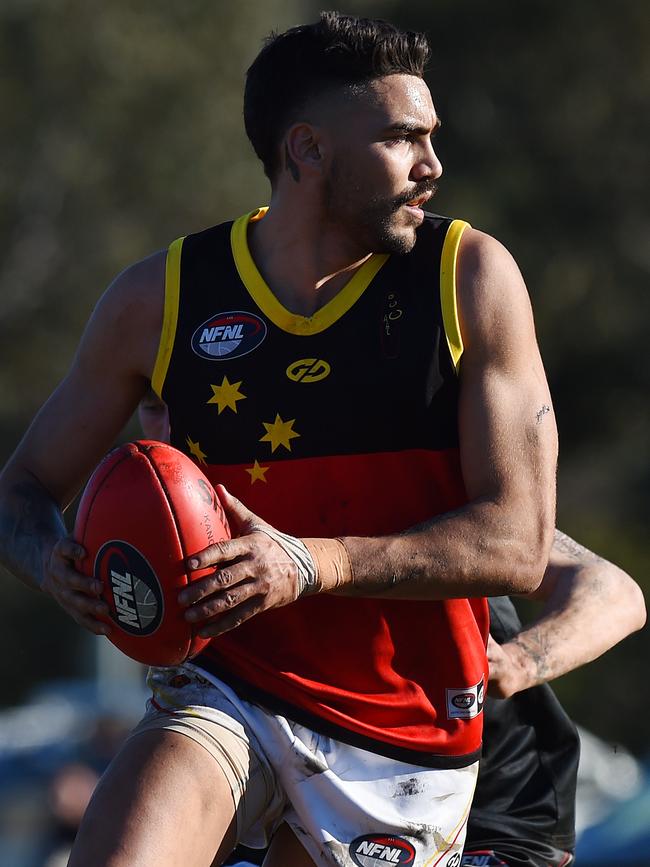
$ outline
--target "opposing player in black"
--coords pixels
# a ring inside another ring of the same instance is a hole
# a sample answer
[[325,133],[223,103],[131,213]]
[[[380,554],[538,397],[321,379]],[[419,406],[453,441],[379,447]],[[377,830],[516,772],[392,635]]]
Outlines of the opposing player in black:
[[[518,693],[507,699],[488,697],[484,710],[484,748],[477,787],[468,826],[468,836],[462,862],[463,867],[492,867],[498,865],[540,865],[567,865],[571,863],[575,844],[575,808],[576,782],[580,749],[577,730],[549,686],[544,683]],[[498,646],[515,639],[521,626],[515,607],[507,596],[489,599],[492,639]]]
[[484,707],[484,749],[469,824],[462,867],[563,867],[572,863],[575,844],[575,800],[579,745],[577,731],[547,682],[597,657],[622,639],[644,625],[646,613],[642,592],[630,576],[557,530],[542,584],[533,596],[545,602],[539,618],[523,627],[512,603],[508,597],[490,598],[490,639],[488,649],[490,665],[489,694]]

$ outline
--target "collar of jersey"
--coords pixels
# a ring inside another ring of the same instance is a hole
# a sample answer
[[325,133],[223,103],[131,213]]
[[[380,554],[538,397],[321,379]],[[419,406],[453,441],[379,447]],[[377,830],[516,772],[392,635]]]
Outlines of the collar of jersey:
[[275,296],[260,273],[251,256],[247,238],[248,223],[263,218],[269,208],[263,207],[242,216],[235,221],[231,230],[231,245],[234,261],[241,280],[254,301],[268,319],[281,329],[292,334],[307,336],[322,332],[344,315],[360,297],[388,258],[386,254],[373,254],[357,271],[339,293],[311,316],[307,317],[293,313],[283,306]]

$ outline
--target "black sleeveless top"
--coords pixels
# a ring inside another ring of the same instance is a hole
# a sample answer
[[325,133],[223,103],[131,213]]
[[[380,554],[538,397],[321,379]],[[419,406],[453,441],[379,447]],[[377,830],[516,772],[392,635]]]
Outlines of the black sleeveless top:
[[[579,747],[578,732],[547,683],[502,700],[488,697],[484,709],[484,750],[480,765],[478,784],[469,819],[466,849],[497,849],[499,841],[541,841],[563,850],[572,850],[575,843],[575,797]],[[521,630],[521,624],[513,604],[508,597],[489,598],[491,636],[502,645]]]

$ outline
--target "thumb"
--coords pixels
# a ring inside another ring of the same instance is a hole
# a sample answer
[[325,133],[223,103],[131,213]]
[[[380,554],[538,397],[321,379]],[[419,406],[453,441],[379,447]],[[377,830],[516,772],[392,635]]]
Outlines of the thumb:
[[218,484],[216,488],[217,495],[222,505],[231,528],[235,531],[234,535],[245,535],[252,526],[266,523],[259,518],[240,501],[235,497],[229,493],[225,486]]
[[[499,644],[489,634],[487,648],[487,658],[491,669],[496,665],[503,656],[503,652]],[[492,675],[492,669],[489,674]]]

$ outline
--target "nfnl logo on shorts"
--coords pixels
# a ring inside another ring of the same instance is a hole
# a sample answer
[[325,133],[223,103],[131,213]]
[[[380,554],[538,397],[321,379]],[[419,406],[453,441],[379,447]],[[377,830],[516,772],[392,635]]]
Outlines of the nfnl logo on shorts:
[[411,864],[415,856],[415,849],[411,843],[400,837],[376,834],[362,836],[354,839],[349,847],[350,854],[355,864],[361,867],[386,867],[386,865],[394,865]]
[[111,612],[111,616],[118,626],[128,633],[135,635],[148,635],[154,632],[161,622],[163,611],[163,596],[156,574],[144,556],[130,544],[122,540],[113,540],[104,544],[98,552],[95,560],[94,571],[95,577],[102,581]]
[[267,327],[264,321],[253,313],[241,311],[231,311],[216,314],[198,327],[192,336],[191,345],[194,352],[201,357],[213,360],[233,359],[250,353],[259,346],[266,337]]
[[462,858],[461,867],[507,867],[507,864],[496,855],[493,850],[483,850],[481,851],[464,853]]
[[446,689],[447,707],[447,714],[449,719],[471,719],[477,716],[483,710],[484,696],[484,684],[482,679],[477,685],[468,688]]

